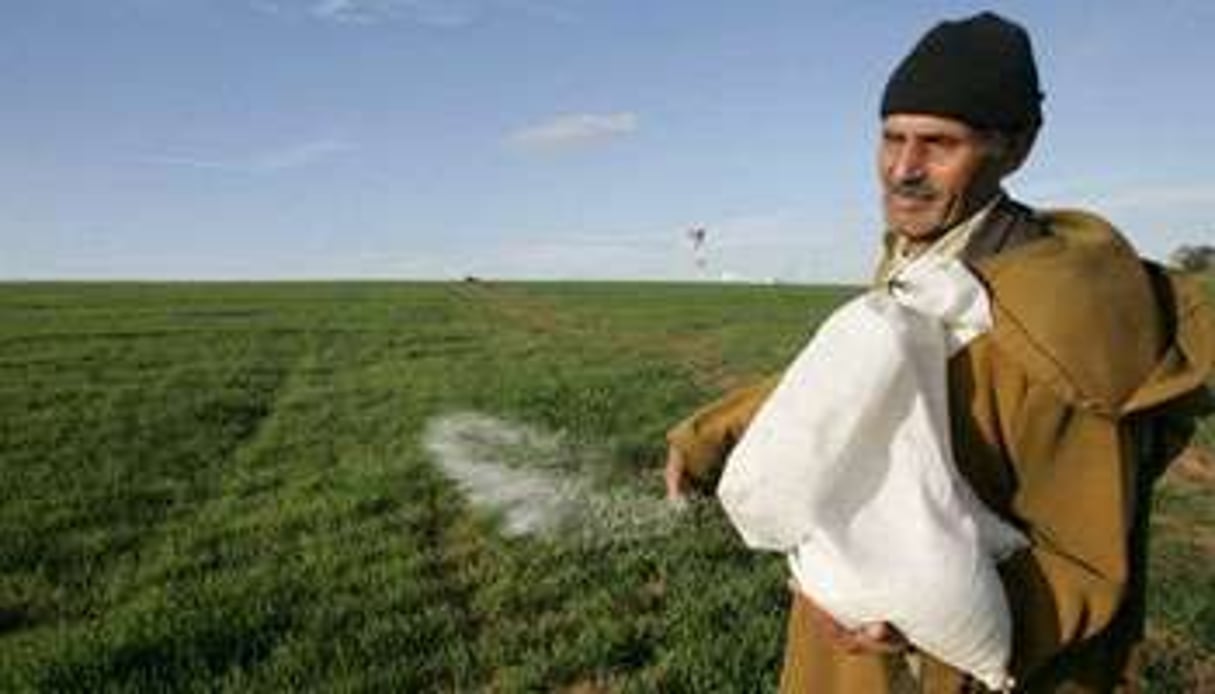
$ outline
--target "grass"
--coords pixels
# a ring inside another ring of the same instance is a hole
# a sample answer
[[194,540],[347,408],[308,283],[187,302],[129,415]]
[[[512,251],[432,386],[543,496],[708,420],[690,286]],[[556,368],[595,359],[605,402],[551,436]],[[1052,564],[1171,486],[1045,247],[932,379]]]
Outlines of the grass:
[[[715,506],[697,504],[670,535],[605,544],[501,536],[491,519],[469,508],[418,444],[427,420],[455,410],[477,410],[554,430],[607,452],[608,478],[661,491],[662,433],[679,415],[723,389],[776,369],[794,353],[817,321],[854,291],[847,288],[707,286],[646,284],[181,284],[29,284],[0,286],[0,690],[7,691],[382,691],[534,690],[711,691],[772,689],[778,667],[786,602],[781,561],[745,551]],[[1153,685],[1159,692],[1191,683],[1211,666],[1214,593],[1209,547],[1198,540],[1215,532],[1210,489],[1169,481],[1159,503],[1159,551],[1153,556]]]

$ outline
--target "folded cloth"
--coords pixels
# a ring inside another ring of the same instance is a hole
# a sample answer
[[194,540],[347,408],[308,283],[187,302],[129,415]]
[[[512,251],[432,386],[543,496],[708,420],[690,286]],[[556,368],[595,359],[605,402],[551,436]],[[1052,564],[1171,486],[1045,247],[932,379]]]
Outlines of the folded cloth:
[[977,677],[993,690],[1010,687],[1011,624],[1007,602],[994,564],[1026,543],[1023,536],[984,506],[957,472],[951,451],[946,376],[947,357],[990,328],[990,308],[983,286],[959,261],[935,258],[910,266],[890,286],[866,292],[834,312],[794,361],[728,458],[717,492],[728,516],[750,547],[787,552],[793,574],[805,592],[843,624],[852,626],[869,621],[889,621],[920,649]]

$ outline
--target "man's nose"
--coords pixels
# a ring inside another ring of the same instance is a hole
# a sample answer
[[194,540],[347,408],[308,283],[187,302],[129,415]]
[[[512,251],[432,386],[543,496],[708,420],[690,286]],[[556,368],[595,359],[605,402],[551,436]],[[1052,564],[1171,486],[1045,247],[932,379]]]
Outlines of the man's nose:
[[923,177],[925,173],[926,155],[925,149],[921,144],[913,142],[906,142],[896,150],[891,170],[892,178],[897,181],[917,180]]

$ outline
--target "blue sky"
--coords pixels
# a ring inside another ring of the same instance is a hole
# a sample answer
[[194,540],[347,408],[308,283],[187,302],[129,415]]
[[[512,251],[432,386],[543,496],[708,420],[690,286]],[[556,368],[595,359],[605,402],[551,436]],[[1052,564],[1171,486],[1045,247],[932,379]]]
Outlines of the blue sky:
[[[693,279],[707,276],[794,281],[864,281],[880,227],[873,163],[879,93],[891,67],[933,22],[991,7],[1027,25],[1033,37],[1044,82],[1046,123],[1032,160],[1009,184],[1032,205],[1090,207],[1111,218],[1148,255],[1162,257],[1181,243],[1215,242],[1215,91],[1209,87],[1215,58],[1215,4],[1200,0],[1141,2],[888,2],[581,0],[0,0],[0,278],[278,279],[283,278],[536,278]],[[697,269],[685,230],[694,224],[706,227],[705,270]]]

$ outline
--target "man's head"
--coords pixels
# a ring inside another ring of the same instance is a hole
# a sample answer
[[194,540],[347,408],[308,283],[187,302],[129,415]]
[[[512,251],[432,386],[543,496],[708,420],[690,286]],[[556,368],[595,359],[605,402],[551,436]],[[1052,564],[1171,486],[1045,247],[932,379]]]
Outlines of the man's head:
[[888,227],[913,240],[927,241],[975,212],[999,190],[1002,179],[1017,169],[1027,156],[1041,121],[1041,98],[1031,45],[1024,29],[989,12],[965,20],[941,23],[928,32],[894,71],[883,94],[881,112],[883,119],[878,164],[883,190],[883,205]]

